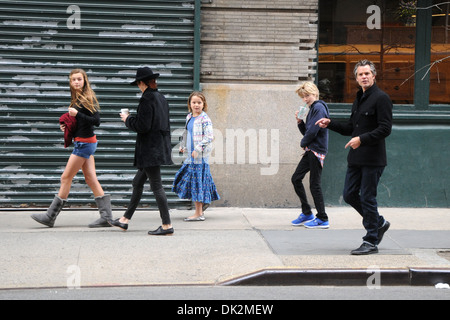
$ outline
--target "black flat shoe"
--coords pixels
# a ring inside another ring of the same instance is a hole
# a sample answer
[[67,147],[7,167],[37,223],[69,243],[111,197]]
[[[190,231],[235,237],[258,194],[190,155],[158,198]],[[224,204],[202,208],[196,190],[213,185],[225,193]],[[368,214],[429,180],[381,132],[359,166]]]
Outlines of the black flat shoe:
[[354,255],[365,255],[378,253],[378,249],[377,246],[371,244],[366,242],[362,242],[364,243],[357,249],[351,251],[351,254]]
[[173,235],[174,231],[174,229],[172,228],[167,229],[163,229],[161,225],[159,228],[153,231],[149,231],[148,234],[151,235],[161,235],[165,236],[169,235]]
[[121,223],[119,220],[121,219],[119,218],[115,220],[110,220],[109,222],[111,226],[119,227],[121,229],[125,231],[128,229],[128,224],[126,223]]

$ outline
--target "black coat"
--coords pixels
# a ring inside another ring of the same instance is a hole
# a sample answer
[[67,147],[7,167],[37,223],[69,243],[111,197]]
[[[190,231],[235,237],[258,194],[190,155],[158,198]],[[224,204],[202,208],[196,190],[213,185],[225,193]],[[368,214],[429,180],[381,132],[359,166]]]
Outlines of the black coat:
[[168,103],[163,95],[155,89],[148,88],[143,94],[140,100],[136,116],[128,116],[126,122],[126,126],[137,133],[135,152],[134,165],[140,169],[148,167],[173,164],[171,157],[172,148],[171,147],[171,138],[169,114],[169,108]]
[[356,149],[350,149],[348,156],[348,166],[386,166],[387,162],[385,142],[385,138],[390,135],[392,127],[392,112],[393,106],[389,96],[375,84],[364,92],[361,90],[357,93],[357,97],[353,104],[350,119],[345,123],[331,121],[328,128],[341,134],[353,137],[359,136],[361,141],[361,146]]

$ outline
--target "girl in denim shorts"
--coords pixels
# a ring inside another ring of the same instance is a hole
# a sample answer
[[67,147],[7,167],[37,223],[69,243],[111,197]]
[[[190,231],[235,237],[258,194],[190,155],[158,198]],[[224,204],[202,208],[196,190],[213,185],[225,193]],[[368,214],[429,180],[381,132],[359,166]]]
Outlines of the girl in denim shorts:
[[[94,130],[94,126],[100,126],[99,105],[96,96],[90,85],[86,72],[81,69],[73,69],[69,76],[71,95],[71,103],[66,116],[75,118],[71,122],[76,124],[76,128],[70,128],[72,132],[74,143],[74,148],[63,173],[61,177],[61,185],[58,193],[49,208],[45,214],[33,214],[32,218],[38,222],[52,228],[59,213],[67,201],[73,179],[81,168],[85,177],[86,182],[93,192],[100,214],[100,218],[89,225],[89,227],[110,227],[109,223],[112,219],[110,196],[105,194],[97,178],[95,164],[94,156],[97,146],[97,140]],[[69,128],[65,125],[61,125],[61,131],[69,130]]]

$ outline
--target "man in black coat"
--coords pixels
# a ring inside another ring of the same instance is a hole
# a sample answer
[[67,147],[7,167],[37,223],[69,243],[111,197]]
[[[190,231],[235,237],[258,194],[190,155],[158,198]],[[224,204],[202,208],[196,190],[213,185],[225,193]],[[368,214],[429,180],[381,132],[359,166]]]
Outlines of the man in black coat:
[[363,224],[367,232],[363,239],[363,243],[359,248],[352,251],[352,255],[359,255],[377,253],[379,244],[390,225],[378,212],[376,196],[378,183],[387,163],[386,155],[385,138],[390,135],[392,127],[392,103],[388,95],[378,88],[375,82],[376,72],[374,64],[367,60],[362,60],[356,64],[354,71],[356,80],[361,88],[353,104],[350,118],[345,124],[325,118],[320,119],[316,124],[323,128],[328,128],[341,134],[352,137],[345,147],[351,147],[348,156],[348,163],[343,196],[345,201],[358,211],[363,218]]
[[[136,78],[130,85],[137,85],[143,93],[135,116],[131,116],[127,114],[121,114],[122,119],[128,128],[137,133],[135,150],[134,164],[139,170],[137,175],[141,176],[144,171],[150,182],[152,191],[155,196],[162,220],[162,224],[157,230],[147,232],[151,235],[170,235],[174,233],[171,222],[168,205],[167,197],[163,188],[160,169],[160,165],[173,165],[171,154],[172,151],[169,112],[169,108],[168,103],[163,95],[158,91],[156,80],[160,74],[154,73],[150,68],[146,67],[137,69]],[[128,227],[128,221],[132,215],[115,220],[112,224],[126,230]],[[142,185],[145,181],[145,177],[139,179]]]

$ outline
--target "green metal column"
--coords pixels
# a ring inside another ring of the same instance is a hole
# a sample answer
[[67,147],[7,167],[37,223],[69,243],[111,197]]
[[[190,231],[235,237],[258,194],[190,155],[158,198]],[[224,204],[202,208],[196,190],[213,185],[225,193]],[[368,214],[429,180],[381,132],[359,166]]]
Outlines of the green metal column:
[[200,65],[201,59],[201,0],[195,0],[195,7],[194,30],[194,90],[198,91],[202,89],[200,89],[200,75],[201,63]]
[[427,109],[429,104],[430,88],[430,75],[429,68],[431,57],[431,43],[432,21],[432,11],[431,7],[433,4],[433,0],[418,0],[417,7],[420,8],[430,8],[428,9],[417,9],[416,28],[416,43],[421,43],[422,45],[415,47],[415,70],[416,70],[414,86],[414,99],[416,110],[422,110]]

